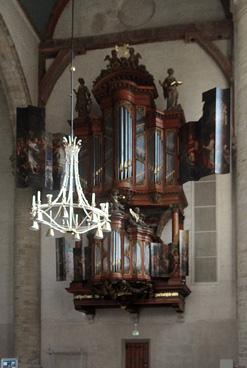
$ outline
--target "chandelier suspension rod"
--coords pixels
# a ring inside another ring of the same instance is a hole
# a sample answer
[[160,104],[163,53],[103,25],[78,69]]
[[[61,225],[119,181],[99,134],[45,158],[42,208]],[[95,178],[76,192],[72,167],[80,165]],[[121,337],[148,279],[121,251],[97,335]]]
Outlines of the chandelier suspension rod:
[[[70,93],[70,97],[71,121],[71,139],[73,142],[74,134],[73,124],[74,116],[74,95],[73,91],[74,87],[74,69],[75,69],[73,65],[74,55],[74,0],[72,0],[71,15],[71,58],[70,75],[71,89]],[[71,155],[70,158],[70,165],[69,186],[69,197],[68,199],[70,203],[69,212],[69,225],[71,229],[73,227],[72,226],[74,218],[73,197],[73,170],[74,166],[73,159],[73,155]]]
[[73,141],[74,135],[73,123],[74,117],[74,74],[75,68],[73,64],[74,56],[74,0],[72,0],[71,19],[71,56],[70,75],[71,93],[70,97],[71,101],[71,135]]

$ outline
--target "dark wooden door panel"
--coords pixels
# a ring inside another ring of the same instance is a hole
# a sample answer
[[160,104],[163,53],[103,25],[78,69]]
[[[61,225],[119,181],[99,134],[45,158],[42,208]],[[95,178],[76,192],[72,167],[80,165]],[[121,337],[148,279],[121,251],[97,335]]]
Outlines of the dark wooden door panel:
[[149,343],[147,342],[126,342],[125,349],[125,368],[148,368],[149,366]]

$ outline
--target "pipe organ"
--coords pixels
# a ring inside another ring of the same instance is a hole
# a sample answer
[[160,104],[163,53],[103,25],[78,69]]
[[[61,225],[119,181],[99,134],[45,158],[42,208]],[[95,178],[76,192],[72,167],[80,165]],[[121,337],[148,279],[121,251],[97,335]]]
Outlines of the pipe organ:
[[[76,244],[74,255],[74,264],[81,267],[75,267],[74,281],[70,284],[68,291],[74,294],[74,303],[77,310],[93,314],[97,308],[123,307],[131,311],[147,306],[172,306],[182,313],[184,306],[184,298],[191,292],[186,284],[186,273],[182,266],[189,259],[182,259],[182,246],[179,242],[179,234],[183,229],[183,210],[187,203],[182,187],[178,182],[179,150],[180,129],[184,123],[184,116],[181,107],[158,112],[155,105],[157,91],[152,77],[143,65],[139,65],[139,61],[129,60],[133,56],[118,58],[118,63],[108,56],[109,66],[102,71],[94,83],[92,92],[102,112],[102,117],[85,120],[79,117],[74,120],[75,134],[82,139],[83,143],[80,155],[80,177],[85,193],[95,192],[100,200],[110,201],[112,231],[105,234],[103,239],[95,239],[93,235],[83,236],[81,241]],[[161,240],[161,231],[170,220],[172,224],[172,232],[168,245]]]

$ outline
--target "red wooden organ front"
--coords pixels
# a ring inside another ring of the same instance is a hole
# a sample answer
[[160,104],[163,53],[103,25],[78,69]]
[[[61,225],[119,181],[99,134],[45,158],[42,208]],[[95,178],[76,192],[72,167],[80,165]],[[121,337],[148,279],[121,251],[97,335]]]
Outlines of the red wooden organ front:
[[[104,239],[95,239],[93,235],[83,236],[81,243],[77,243],[74,254],[74,264],[81,267],[75,267],[75,277],[67,291],[74,294],[75,309],[94,314],[95,308],[118,307],[134,310],[144,306],[174,306],[179,311],[183,311],[185,298],[190,292],[185,282],[187,276],[181,266],[181,255],[179,251],[179,233],[183,228],[183,210],[187,203],[182,187],[178,182],[179,152],[179,139],[180,129],[184,123],[184,115],[181,107],[161,112],[156,110],[155,101],[157,91],[152,77],[143,65],[131,64],[127,58],[120,58],[118,64],[108,66],[95,81],[92,91],[103,115],[99,118],[83,119],[79,117],[74,120],[75,134],[84,141],[80,156],[80,174],[83,187],[87,194],[95,191],[98,201],[110,201],[112,231],[105,234]],[[162,230],[171,219],[172,231],[170,242],[166,245],[160,238]]]

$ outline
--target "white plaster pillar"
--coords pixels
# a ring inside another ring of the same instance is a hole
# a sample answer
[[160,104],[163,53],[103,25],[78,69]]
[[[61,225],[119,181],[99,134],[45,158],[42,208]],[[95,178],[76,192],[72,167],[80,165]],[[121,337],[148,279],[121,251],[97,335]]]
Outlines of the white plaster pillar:
[[237,244],[237,255],[238,301],[238,340],[239,365],[247,368],[247,0],[235,0],[233,5],[235,28],[235,45],[234,66],[235,88],[235,113],[236,135],[237,150],[236,157],[236,206]]
[[20,368],[30,368],[39,367],[40,363],[40,343],[41,339],[40,320],[40,233],[29,230],[31,224],[30,213],[32,194],[32,190],[29,188],[25,189],[16,189],[15,206],[15,248],[14,277],[15,281],[14,292],[15,323],[14,338],[14,345],[15,355],[19,360],[19,364]]

